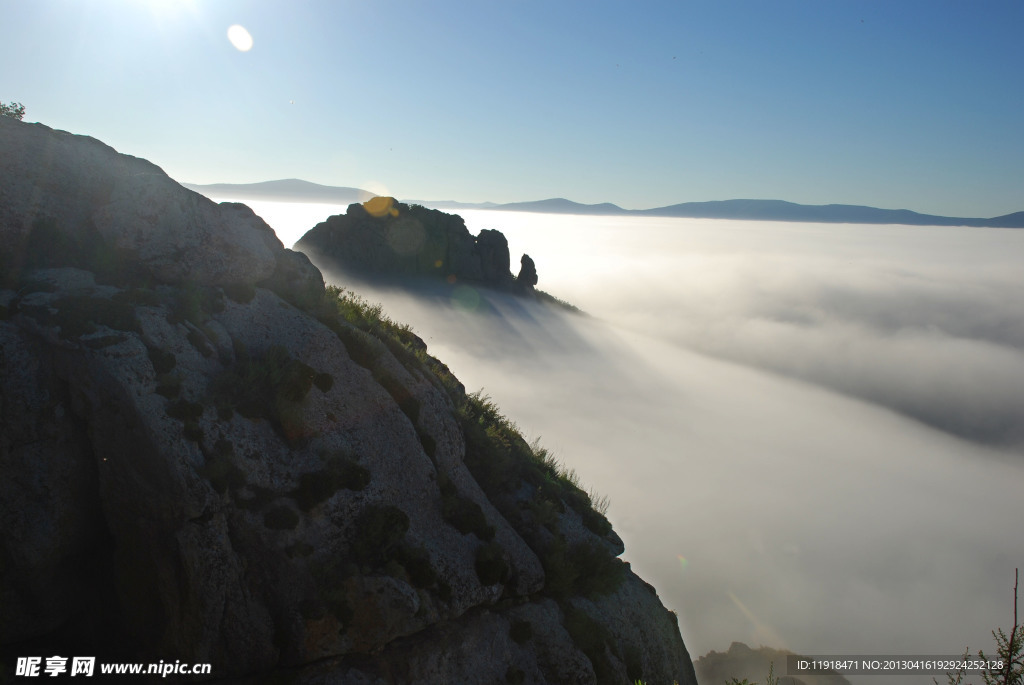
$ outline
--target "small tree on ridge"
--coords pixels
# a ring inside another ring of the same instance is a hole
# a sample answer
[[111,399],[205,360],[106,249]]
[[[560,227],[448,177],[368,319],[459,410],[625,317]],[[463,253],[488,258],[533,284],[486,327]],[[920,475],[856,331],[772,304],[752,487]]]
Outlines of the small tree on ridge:
[[6,116],[21,120],[23,119],[25,112],[25,108],[23,104],[16,102],[12,102],[9,104],[0,103],[0,116]]

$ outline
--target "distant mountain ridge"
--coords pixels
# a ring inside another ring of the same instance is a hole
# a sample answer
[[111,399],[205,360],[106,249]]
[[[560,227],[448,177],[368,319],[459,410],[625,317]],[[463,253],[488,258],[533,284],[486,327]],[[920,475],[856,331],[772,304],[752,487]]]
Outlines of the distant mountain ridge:
[[326,186],[298,179],[283,179],[256,183],[242,184],[219,183],[206,185],[183,183],[184,187],[207,196],[231,197],[241,199],[260,199],[293,202],[312,202],[346,204],[365,201],[375,196],[372,192],[357,188]]
[[[643,210],[628,210],[611,203],[583,204],[563,198],[552,198],[544,200],[508,203],[407,200],[407,204],[418,204],[440,209],[474,209],[591,215],[624,215],[769,221],[987,227],[1010,228],[1024,228],[1024,211],[991,218],[950,217],[924,214],[904,209],[896,210],[845,204],[805,205],[779,200],[736,199],[720,201],[690,202]],[[296,179],[248,184],[182,185],[205,195],[239,198],[300,202],[348,203],[364,202],[375,194],[356,188],[326,186]]]
[[1024,227],[1024,212],[989,218],[973,218],[951,217],[923,214],[904,209],[894,210],[855,205],[832,204],[826,205],[804,205],[778,200],[737,200],[686,203],[648,210],[639,210],[631,213],[654,216],[803,222],[961,226],[1019,228]]

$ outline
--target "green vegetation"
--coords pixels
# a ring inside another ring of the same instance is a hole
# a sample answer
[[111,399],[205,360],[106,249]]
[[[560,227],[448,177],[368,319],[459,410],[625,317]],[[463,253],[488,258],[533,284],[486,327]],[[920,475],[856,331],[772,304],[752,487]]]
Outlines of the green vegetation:
[[240,304],[248,304],[254,298],[256,293],[254,285],[249,283],[235,283],[223,286],[222,290],[228,298]]
[[394,550],[394,560],[404,570],[406,578],[415,588],[429,589],[438,581],[438,577],[430,562],[429,557],[425,551],[407,544],[400,544]]
[[486,518],[480,505],[473,501],[460,495],[455,486],[447,476],[440,474],[438,478],[439,486],[442,498],[442,515],[445,521],[454,527],[462,534],[473,534],[482,541],[489,542],[494,538],[495,532],[494,528],[487,523]]
[[139,324],[135,317],[134,309],[131,305],[111,299],[85,296],[69,296],[60,299],[52,305],[58,311],[48,318],[48,323],[58,325],[60,329],[60,337],[64,339],[76,338],[93,333],[97,330],[97,324],[121,331],[142,332]]
[[147,353],[156,374],[157,385],[155,392],[170,400],[179,397],[181,389],[181,376],[171,371],[176,367],[177,360],[173,353],[151,346],[147,345]]
[[10,117],[18,120],[22,120],[25,114],[25,108],[23,104],[16,102],[12,102],[8,104],[0,102],[0,116]]
[[163,396],[168,399],[174,399],[180,395],[181,387],[181,377],[176,373],[163,374],[157,377],[157,385],[155,392]]
[[589,543],[579,543],[567,548],[564,538],[560,536],[547,546],[541,558],[547,578],[544,593],[556,597],[584,596],[592,599],[612,593],[617,589],[625,578],[626,568],[624,563],[612,554],[603,546]]
[[482,585],[486,586],[505,582],[509,576],[509,567],[504,557],[504,551],[497,542],[492,541],[483,545],[477,549],[475,564],[476,573]]
[[402,383],[392,375],[378,368],[374,370],[373,377],[392,397],[414,426],[417,424],[420,410],[420,403]]
[[202,405],[182,399],[167,403],[166,412],[170,417],[184,421],[195,420],[201,417],[204,410]]
[[200,444],[204,436],[202,429],[194,419],[189,421],[185,421],[183,427],[183,434],[186,439]]
[[[567,506],[580,514],[585,525],[597,535],[603,536],[612,529],[602,514],[592,509],[590,496],[579,486],[578,475],[560,465],[545,449],[525,442],[515,425],[502,416],[490,399],[477,393],[466,396],[459,410],[459,417],[467,442],[465,463],[485,492],[539,556],[547,578],[544,593],[556,597],[582,595],[594,597],[614,592],[625,577],[625,566],[602,545],[580,544],[569,547],[556,527]],[[508,505],[510,495],[518,490],[524,481],[534,487],[533,499],[525,506],[532,516],[526,517]],[[544,526],[554,537],[540,535],[536,529]]]
[[340,489],[362,491],[370,481],[370,472],[351,459],[339,454],[331,454],[324,457],[324,468],[301,476],[299,486],[289,493],[302,511],[308,511],[329,498]]
[[334,382],[334,378],[328,373],[323,372],[316,374],[313,380],[314,385],[322,392],[325,393],[329,392],[333,388]]
[[213,357],[214,351],[202,333],[195,329],[191,329],[186,336],[191,345],[205,357]]
[[144,287],[149,285],[150,277],[141,264],[130,251],[110,246],[94,228],[82,227],[73,231],[62,231],[52,219],[36,219],[23,244],[12,250],[5,250],[0,257],[2,268],[2,279],[4,283],[19,282],[24,272],[38,268],[73,267],[91,271],[95,276],[98,283],[128,286]]
[[199,474],[208,479],[216,492],[223,494],[228,491],[237,491],[246,484],[245,474],[233,463],[234,450],[233,446],[228,440],[221,438],[215,443],[213,454],[205,454],[206,460],[204,466],[199,469]]
[[204,286],[188,281],[176,289],[174,298],[167,318],[170,323],[181,323],[187,321],[197,326],[201,326],[210,318],[210,314],[222,312],[224,308],[223,297],[221,291],[215,288]]
[[545,292],[540,290],[533,290],[537,300],[548,305],[561,308],[575,314],[584,314],[578,307]]
[[147,346],[147,354],[157,375],[166,374],[176,367],[176,358],[173,353],[151,346]]
[[[456,408],[456,417],[466,438],[465,463],[489,499],[512,524],[542,560],[548,580],[544,592],[555,597],[582,595],[594,597],[614,592],[625,577],[625,565],[602,544],[568,544],[559,530],[559,521],[569,508],[579,515],[585,527],[600,538],[609,534],[612,527],[605,516],[609,500],[585,492],[576,473],[564,467],[543,448],[526,443],[515,424],[504,417],[489,398],[479,393],[468,394],[448,368],[429,355],[424,344],[406,325],[398,324],[383,314],[381,307],[340,288],[328,286],[319,319],[339,336],[353,360],[371,371],[416,426],[420,410],[419,403],[398,380],[379,366],[382,342],[413,375],[429,379],[448,394]],[[485,543],[478,552],[476,567],[482,583],[489,584],[507,576],[507,566],[500,549],[492,541],[494,532],[477,504],[461,496],[443,473],[439,479],[444,520],[464,534],[472,533]],[[437,446],[432,437],[418,430],[425,452],[433,458]],[[526,483],[533,495],[524,502],[520,493]]]
[[609,658],[609,651],[616,655],[616,645],[610,634],[603,626],[582,610],[564,602],[560,605],[563,613],[563,624],[572,639],[575,646],[586,655],[591,662],[598,683],[616,682],[615,670]]
[[350,548],[355,562],[368,567],[380,566],[392,559],[393,550],[404,538],[410,523],[407,514],[397,507],[385,505],[371,505],[362,512],[354,527],[355,535]]
[[[996,654],[990,655],[979,649],[976,659],[982,661],[992,661],[998,665],[981,671],[982,681],[987,685],[1024,685],[1024,626],[1018,623],[1017,603],[1019,578],[1019,569],[1015,569],[1015,576],[1013,610],[1013,625],[1008,635],[1001,627],[991,632],[996,644]],[[947,674],[948,685],[962,685],[966,670],[962,670]],[[963,660],[967,661],[973,658],[968,647],[963,656]],[[938,680],[932,679],[937,685]]]
[[399,324],[383,314],[381,304],[371,304],[358,295],[335,286],[327,286],[324,297],[324,306],[320,308],[320,321],[336,333],[345,346],[351,358],[358,364],[372,371],[376,371],[382,350],[373,340],[380,342],[413,374],[420,373],[424,377],[432,380],[455,401],[465,395],[465,389],[444,364],[427,354],[425,345],[406,324]]
[[[330,312],[357,329],[371,335],[381,342],[409,369],[419,368],[417,350],[425,350],[425,346],[407,324],[397,323],[383,314],[381,304],[371,304],[355,293],[333,286],[327,286],[325,296],[327,302],[333,303],[334,311]],[[372,370],[380,350],[370,351],[363,349],[350,354],[356,362]],[[360,358],[368,362],[363,364]]]
[[437,446],[436,441],[432,436],[423,431],[419,430],[418,429],[417,434],[425,453],[432,461],[435,459]]
[[623,659],[627,674],[627,679],[632,682],[638,681],[643,675],[643,665],[641,651],[634,645],[625,647]]
[[266,418],[286,440],[293,443],[307,436],[308,431],[302,420],[301,404],[310,390],[317,374],[311,367],[293,358],[283,346],[273,345],[260,354],[250,354],[243,346],[237,345],[235,362],[218,376],[211,385],[211,396],[215,404],[222,410],[231,409],[248,418]]
[[202,440],[203,434],[198,422],[202,415],[204,410],[203,406],[198,403],[188,401],[184,399],[179,399],[168,402],[166,406],[166,412],[170,417],[183,421],[183,433],[185,438],[198,443]]
[[[345,601],[339,586],[342,580],[361,574],[368,574],[376,570],[407,582],[414,587],[432,591],[445,602],[451,598],[451,588],[444,580],[439,578],[426,551],[404,540],[410,524],[408,517],[401,509],[393,506],[373,504],[365,508],[354,523],[349,544],[350,555],[322,560],[310,566],[318,582],[324,603],[344,624],[351,619],[351,612],[346,619],[340,603]],[[288,552],[293,555],[309,554],[300,549]]]

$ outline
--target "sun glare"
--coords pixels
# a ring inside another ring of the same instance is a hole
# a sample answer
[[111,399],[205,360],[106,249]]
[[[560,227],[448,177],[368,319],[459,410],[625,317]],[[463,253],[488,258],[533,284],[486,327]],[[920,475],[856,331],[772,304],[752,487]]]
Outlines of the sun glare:
[[137,6],[146,10],[152,18],[164,29],[177,24],[182,20],[190,17],[194,17],[199,13],[196,4],[196,0],[129,0],[130,4]]
[[249,51],[253,46],[253,39],[251,35],[245,28],[236,24],[229,27],[227,31],[227,36],[229,40],[236,49],[243,52]]

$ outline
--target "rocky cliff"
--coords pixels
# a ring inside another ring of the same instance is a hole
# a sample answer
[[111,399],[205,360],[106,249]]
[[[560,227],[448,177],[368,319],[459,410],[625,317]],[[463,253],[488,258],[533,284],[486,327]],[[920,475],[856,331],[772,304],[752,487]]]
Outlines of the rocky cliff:
[[534,264],[527,254],[522,256],[520,277],[514,277],[510,270],[510,254],[506,238],[500,231],[484,229],[476,237],[470,233],[461,217],[416,205],[406,205],[388,197],[376,197],[366,202],[351,204],[344,215],[332,216],[309,231],[294,246],[312,256],[317,263],[337,267],[344,271],[372,278],[423,278],[480,284],[494,289],[524,294],[532,293],[538,279]]
[[540,449],[531,447],[485,398],[469,394],[414,334],[325,283],[304,255],[284,249],[269,227],[242,204],[216,204],[176,184],[153,164],[117,153],[96,140],[0,117],[0,454],[0,671],[17,656],[96,655],[102,660],[210,662],[214,678],[305,683],[582,683],[603,682],[696,683],[676,622],[652,589],[617,558],[623,545],[589,499]]

